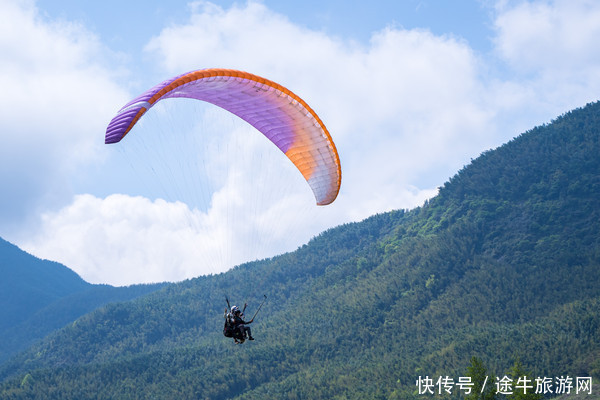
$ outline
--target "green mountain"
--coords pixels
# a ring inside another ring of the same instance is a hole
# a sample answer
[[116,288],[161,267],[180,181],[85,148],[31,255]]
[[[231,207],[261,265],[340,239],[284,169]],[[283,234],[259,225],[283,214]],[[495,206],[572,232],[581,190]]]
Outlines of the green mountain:
[[[227,399],[392,399],[423,398],[416,385],[418,377],[466,377],[474,357],[482,361],[491,380],[506,375],[517,362],[537,377],[600,377],[600,102],[564,114],[551,123],[528,131],[496,150],[485,152],[441,187],[438,196],[417,209],[379,214],[366,220],[328,230],[294,252],[263,261],[242,265],[224,274],[185,281],[133,301],[108,305],[82,317],[0,366],[0,398],[84,399],[88,398]],[[255,341],[236,346],[221,334],[226,293],[239,304],[248,301],[248,315],[253,315],[265,294],[269,297],[252,327]]]
[[0,238],[0,338],[0,362],[5,360],[55,330],[91,311],[110,302],[129,300],[148,293],[161,287],[163,285],[138,285],[125,288],[118,288],[106,285],[93,285],[84,281],[74,272],[62,264],[46,260],[41,260],[21,250],[12,244]]
[[0,284],[0,331],[24,321],[39,309],[60,298],[89,288],[90,284],[81,279],[77,274],[63,265],[45,260],[40,260],[24,252],[7,241],[0,239]]

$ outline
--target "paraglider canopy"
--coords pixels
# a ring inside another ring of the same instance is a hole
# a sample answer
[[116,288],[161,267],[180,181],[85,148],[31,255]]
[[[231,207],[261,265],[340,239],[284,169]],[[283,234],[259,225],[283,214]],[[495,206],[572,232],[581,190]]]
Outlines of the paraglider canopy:
[[204,69],[186,73],[166,80],[145,92],[125,105],[110,122],[106,132],[105,143],[117,143],[127,135],[146,111],[160,100],[180,97],[196,99],[212,103],[238,116],[256,128],[281,150],[291,161],[302,174],[312,190],[318,205],[326,205],[332,203],[338,195],[341,183],[341,167],[336,147],[325,125],[308,104],[298,96],[286,88],[272,81],[246,72],[224,69]]

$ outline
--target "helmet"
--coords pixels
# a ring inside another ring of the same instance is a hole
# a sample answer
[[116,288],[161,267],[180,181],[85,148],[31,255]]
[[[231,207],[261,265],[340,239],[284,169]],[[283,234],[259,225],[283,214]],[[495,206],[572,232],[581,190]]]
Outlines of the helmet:
[[234,305],[234,306],[231,307],[231,313],[234,314],[237,312],[239,312],[239,308],[238,307]]

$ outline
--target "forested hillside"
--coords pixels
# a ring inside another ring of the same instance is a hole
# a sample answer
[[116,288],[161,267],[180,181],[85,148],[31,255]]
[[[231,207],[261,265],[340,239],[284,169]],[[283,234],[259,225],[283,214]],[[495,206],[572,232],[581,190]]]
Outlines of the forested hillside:
[[15,246],[0,238],[0,299],[0,331],[23,321],[36,311],[59,298],[87,289],[91,286],[71,270],[61,264],[45,260],[40,260],[22,251]]
[[129,300],[158,289],[163,285],[140,285],[123,288],[117,288],[107,285],[92,285],[82,279],[73,271],[61,264],[46,260],[41,260],[25,252],[8,242],[0,238],[0,339],[0,363],[48,334],[81,316],[109,302]]
[[[600,380],[600,102],[562,115],[550,124],[530,130],[499,148],[481,155],[440,188],[440,194],[419,209],[382,214],[325,232],[297,251],[267,260],[243,265],[223,274],[185,281],[131,302],[110,305],[83,317],[0,367],[0,399],[38,398],[77,399],[94,398],[321,399],[394,399],[421,398],[415,383],[419,376],[465,376],[474,356],[483,361],[491,378],[506,374],[517,361],[535,376],[590,376]],[[237,346],[221,335],[225,294],[241,303],[247,300],[251,316],[265,293],[269,298],[252,328],[256,341]]]

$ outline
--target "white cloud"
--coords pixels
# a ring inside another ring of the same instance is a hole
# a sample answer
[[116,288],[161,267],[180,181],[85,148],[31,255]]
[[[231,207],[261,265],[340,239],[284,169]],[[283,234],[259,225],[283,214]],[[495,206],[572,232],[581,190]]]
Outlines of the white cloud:
[[[43,227],[31,241],[22,243],[23,248],[39,256],[62,262],[80,274],[85,280],[95,283],[106,283],[119,285],[138,282],[156,282],[185,277],[188,271],[198,267],[191,262],[203,263],[202,246],[212,239],[197,234],[190,223],[191,219],[202,219],[202,215],[194,214],[182,203],[168,203],[162,200],[152,202],[145,198],[122,195],[112,195],[102,199],[89,195],[79,195],[74,198],[73,203],[57,212],[48,213],[43,216]],[[193,242],[201,245],[192,246]]]
[[0,83],[4,95],[0,97],[0,180],[4,186],[3,193],[11,193],[0,200],[0,219],[4,224],[16,217],[24,217],[42,203],[46,206],[53,204],[65,194],[71,198],[69,179],[79,167],[97,159],[107,116],[115,99],[124,99],[126,94],[115,85],[109,69],[103,63],[109,53],[94,36],[77,24],[59,21],[45,21],[31,2],[19,2],[1,1],[0,6],[0,52],[3,60],[0,64]]
[[[512,103],[509,110],[513,119],[522,118],[526,124],[539,124],[545,122],[559,114],[598,99],[600,84],[600,2],[586,0],[556,0],[546,1],[506,3],[502,1],[497,7],[497,17],[495,21],[495,42],[498,58],[509,66],[510,79],[501,85],[499,97],[506,99],[503,104]],[[520,125],[524,130],[532,127]]]
[[[284,204],[278,203],[266,209],[254,206],[255,212],[247,212],[247,207],[241,210],[236,206],[235,188],[227,187],[216,193],[209,212],[203,213],[180,202],[151,201],[145,198],[117,194],[102,198],[89,195],[77,195],[72,203],[56,212],[48,212],[42,216],[42,228],[30,239],[21,243],[22,248],[39,256],[64,263],[89,282],[122,285],[145,282],[176,281],[201,275],[219,273],[248,260],[258,259],[293,250],[300,244],[327,227],[328,220],[316,222],[321,210],[305,208],[306,198],[295,196]],[[288,209],[291,202],[296,205],[292,210]],[[304,236],[308,228],[309,236]]]
[[600,36],[600,3],[592,0],[554,0],[556,1],[521,2],[511,7],[505,6],[500,7],[500,12],[495,24],[497,31],[496,45],[500,54],[514,69],[535,73],[540,71],[555,70],[570,74],[582,72],[580,68],[592,65],[596,68],[600,62],[600,44],[598,40]]

